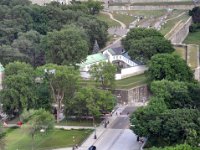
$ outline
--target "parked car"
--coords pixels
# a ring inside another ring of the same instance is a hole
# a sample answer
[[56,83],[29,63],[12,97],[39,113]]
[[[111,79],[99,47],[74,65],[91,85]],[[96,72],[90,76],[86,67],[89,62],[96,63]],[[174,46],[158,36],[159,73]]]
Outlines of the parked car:
[[88,150],[96,150],[96,146],[92,146],[94,145],[90,146]]

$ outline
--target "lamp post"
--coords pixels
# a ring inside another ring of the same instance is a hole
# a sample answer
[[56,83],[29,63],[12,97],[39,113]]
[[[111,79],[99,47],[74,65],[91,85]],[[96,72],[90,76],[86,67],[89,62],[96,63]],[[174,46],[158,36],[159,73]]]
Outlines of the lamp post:
[[94,126],[95,129],[94,134],[94,139],[97,139],[96,130],[96,123]]
[[119,99],[121,104],[122,104],[121,95],[119,94],[117,96],[118,101],[119,103]]

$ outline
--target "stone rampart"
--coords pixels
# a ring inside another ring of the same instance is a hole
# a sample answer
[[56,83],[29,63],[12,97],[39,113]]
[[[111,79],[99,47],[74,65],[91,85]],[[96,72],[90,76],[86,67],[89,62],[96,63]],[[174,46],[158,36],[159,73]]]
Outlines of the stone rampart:
[[[162,3],[171,2],[183,2],[183,1],[183,0],[117,0],[113,0],[113,2],[124,2],[128,1],[126,2],[137,3],[157,3],[164,2]],[[184,0],[185,1],[187,2],[191,2],[193,0]]]
[[140,5],[135,6],[128,5],[124,6],[109,6],[109,10],[111,11],[124,10],[157,10],[170,9],[168,8],[173,9],[186,10],[190,10],[195,6],[193,5],[156,5],[158,6],[150,5],[145,5],[147,6],[143,5],[139,6]]
[[184,23],[180,23],[177,27],[173,28],[170,32],[165,35],[165,37],[173,43],[182,43],[187,36],[189,32],[189,26],[190,26],[192,22],[192,18],[191,17]]
[[150,94],[146,84],[144,85],[140,85],[142,86],[135,87],[131,89],[126,90],[122,89],[119,89],[115,90],[115,94],[117,98],[118,103],[125,104],[130,103],[128,104],[133,104],[139,102],[143,102],[145,103],[147,101]]

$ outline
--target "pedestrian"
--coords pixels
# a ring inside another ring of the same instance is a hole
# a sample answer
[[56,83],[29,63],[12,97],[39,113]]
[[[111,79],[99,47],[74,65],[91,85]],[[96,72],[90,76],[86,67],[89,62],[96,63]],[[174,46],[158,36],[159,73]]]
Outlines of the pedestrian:
[[109,124],[109,121],[107,121],[107,124]]
[[78,145],[76,144],[75,148],[78,149]]
[[117,111],[116,113],[116,117],[118,115]]
[[137,142],[141,141],[140,140],[140,137],[138,135],[137,137]]

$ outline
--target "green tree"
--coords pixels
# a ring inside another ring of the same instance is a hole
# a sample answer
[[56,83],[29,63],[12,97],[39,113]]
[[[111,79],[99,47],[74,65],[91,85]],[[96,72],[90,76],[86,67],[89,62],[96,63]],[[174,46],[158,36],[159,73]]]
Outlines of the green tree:
[[54,127],[54,124],[55,120],[53,115],[49,112],[43,109],[33,110],[32,109],[28,111],[24,111],[21,116],[22,121],[26,123],[26,124],[23,125],[25,129],[28,129],[28,131],[31,135],[32,139],[32,150],[34,149],[34,138],[35,134],[41,130],[44,130],[46,132]]
[[84,3],[86,4],[86,5],[89,10],[90,14],[95,15],[93,14],[98,14],[103,8],[102,3],[99,1],[90,0]]
[[177,80],[179,81],[192,82],[194,81],[193,74],[191,70],[184,60],[180,57],[178,55],[164,54],[158,54],[154,56],[153,56],[150,61],[148,65],[149,67],[148,73],[148,77],[150,81],[157,80],[162,80],[164,79],[172,81]]
[[70,100],[74,97],[74,94],[78,88],[79,72],[72,67],[64,66],[60,66],[53,64],[47,64],[45,65],[38,68],[38,69],[41,75],[41,77],[45,75],[46,79],[48,80],[49,86],[51,90],[51,94],[54,102],[57,106],[56,108],[57,112],[57,122],[59,122],[59,115],[61,111],[62,104],[64,104],[68,102],[63,102],[63,100],[69,101]]
[[24,55],[25,55],[29,63],[32,64],[33,67],[44,64],[44,51],[43,53],[40,47],[40,43],[42,36],[37,32],[33,30],[32,30],[25,33],[20,33],[18,34],[18,38],[12,43],[12,47],[16,48]]
[[164,38],[163,35],[156,30],[152,29],[136,28],[137,29],[132,29],[128,32],[127,36],[123,39],[122,40],[122,44],[124,47],[126,51],[128,51],[129,54],[132,59],[135,60],[139,61],[145,64],[150,60],[153,55],[160,53],[170,53],[174,51],[174,49],[169,41]]
[[116,103],[115,97],[113,95],[110,91],[106,91],[88,87],[90,88],[82,88],[77,92],[76,92],[74,97],[73,99],[65,110],[66,116],[71,115],[76,115],[77,117],[86,116],[92,116],[95,118],[99,118],[101,114],[108,113],[106,112],[111,112]]
[[86,32],[89,37],[90,43],[90,53],[92,53],[94,42],[95,44],[95,39],[98,43],[100,48],[103,48],[105,46],[108,39],[108,34],[107,29],[108,31],[108,25],[104,22],[92,16],[80,16],[76,22],[77,25],[85,29]]
[[3,82],[3,89],[1,92],[1,98],[3,106],[3,110],[8,114],[10,115],[14,114],[15,115],[20,113],[25,109],[29,109],[34,107],[34,102],[36,98],[36,96],[34,92],[34,86],[35,88],[34,82],[35,78],[34,77],[34,71],[32,67],[29,64],[17,62],[12,62],[14,63],[9,63],[5,68],[5,76]]
[[64,29],[60,31],[49,32],[45,38],[43,40],[42,44],[45,50],[47,61],[48,62],[55,63],[59,65],[76,65],[77,63],[81,63],[86,57],[88,53],[89,48],[88,46],[87,37],[83,30],[78,28],[78,27],[73,26],[69,26]]
[[160,113],[165,112],[163,111],[167,110],[167,107],[163,99],[162,98],[152,97],[150,101],[150,104],[146,107],[139,108],[132,114],[130,122],[131,122],[132,126],[131,128],[137,135],[152,138],[150,137],[154,135],[154,136],[159,138],[160,134],[160,132],[162,132],[161,128],[162,120],[158,117]]
[[[196,99],[190,96],[189,88],[188,87],[188,83],[184,82],[176,81],[172,81],[163,80],[159,81],[153,81],[151,84],[151,92],[152,92],[154,96],[158,97],[163,98],[165,102],[169,109],[184,108],[193,108],[197,106],[197,104]],[[195,86],[194,84],[193,86]],[[192,88],[191,86],[190,88]]]
[[152,147],[154,148],[150,148],[150,150],[195,150],[193,149],[198,150],[199,150],[199,148],[190,146],[191,145],[185,144],[182,144],[178,145],[174,146],[176,147],[172,146],[174,147],[170,146],[171,147],[158,148]]
[[100,84],[103,89],[109,88],[113,89],[115,86],[115,76],[116,70],[117,72],[116,66],[111,63],[107,62],[101,62],[101,63],[93,65],[90,70],[91,77],[96,81],[96,83]]
[[20,61],[27,61],[26,56],[23,54],[19,52],[19,50],[8,45],[4,45],[0,46],[0,55],[1,63],[4,65],[8,64],[9,62]]

